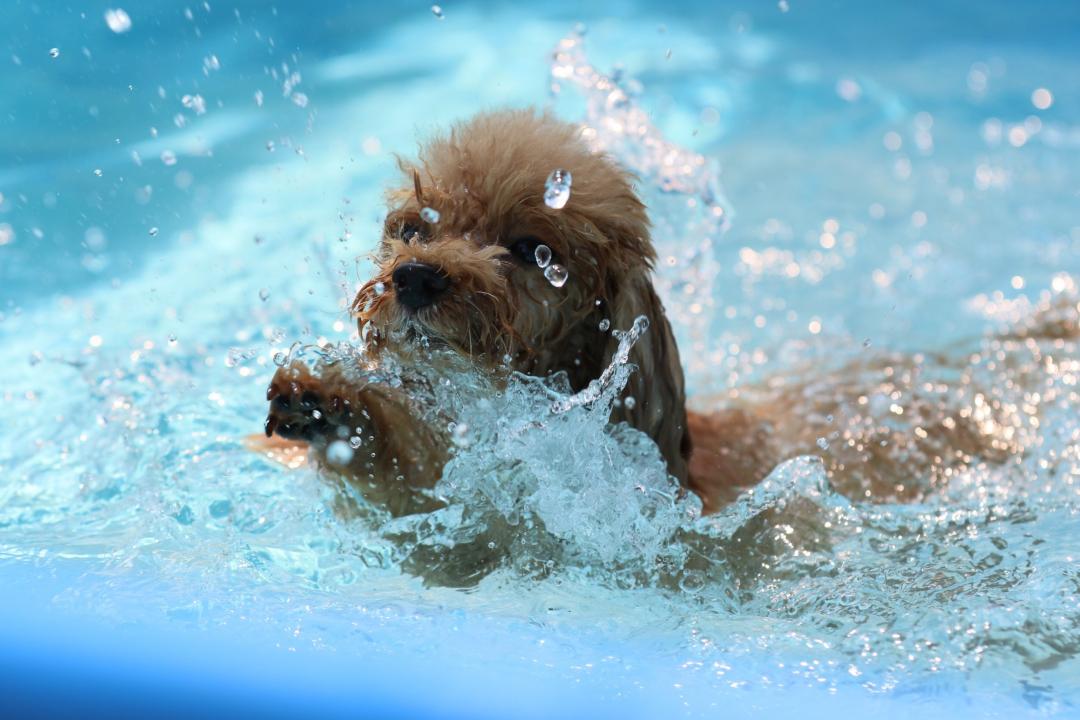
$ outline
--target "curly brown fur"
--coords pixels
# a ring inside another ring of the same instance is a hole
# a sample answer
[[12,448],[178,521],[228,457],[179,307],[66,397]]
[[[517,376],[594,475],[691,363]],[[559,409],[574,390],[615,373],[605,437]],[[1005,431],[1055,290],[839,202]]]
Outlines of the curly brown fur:
[[[650,329],[634,347],[630,359],[638,368],[625,392],[635,401],[619,405],[610,419],[629,423],[654,438],[673,475],[685,483],[690,446],[686,423],[683,376],[675,341],[650,277],[655,256],[646,211],[632,188],[630,175],[607,157],[590,151],[574,126],[528,110],[483,113],[424,146],[417,162],[399,161],[405,182],[388,193],[389,210],[376,256],[377,272],[359,291],[352,308],[373,352],[404,346],[418,335],[449,346],[483,366],[504,366],[536,377],[565,372],[576,392],[601,375],[618,344],[611,331],[599,329],[605,319],[612,329],[628,329],[640,314],[650,319]],[[377,404],[343,378],[324,373],[317,377],[298,366],[279,370],[271,389],[275,399],[267,431],[312,441],[318,457],[335,432],[331,409],[319,406],[320,423],[305,422],[316,396],[320,403],[334,399],[368,409],[368,430],[383,443],[419,422],[405,398],[378,398],[380,403],[398,408],[376,419]],[[435,269],[448,280],[449,288],[432,304],[414,310],[401,301],[393,275],[402,265],[418,263]],[[430,487],[446,454],[435,439],[423,470],[389,468],[410,487]],[[548,246],[570,275],[564,286],[555,288],[525,250],[538,242]],[[544,204],[545,179],[556,168],[572,173],[572,194],[566,206],[557,210]],[[280,406],[286,388],[310,393],[308,407]],[[426,222],[420,213],[425,206],[439,212],[438,222]],[[370,469],[349,467],[345,472],[365,478]],[[393,453],[394,448],[378,447],[378,454]]]

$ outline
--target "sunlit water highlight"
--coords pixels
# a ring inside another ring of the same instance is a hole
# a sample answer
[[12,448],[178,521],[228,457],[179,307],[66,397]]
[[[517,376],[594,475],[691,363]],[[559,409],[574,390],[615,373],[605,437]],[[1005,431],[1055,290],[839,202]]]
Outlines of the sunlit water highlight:
[[[888,694],[994,691],[1041,712],[1074,712],[1080,686],[1080,433],[1076,333],[1079,232],[1058,188],[1077,181],[1076,117],[1030,123],[1031,101],[1008,117],[954,118],[912,108],[871,79],[830,75],[790,59],[788,96],[838,111],[815,93],[885,128],[873,151],[887,158],[869,171],[858,166],[871,151],[855,142],[823,184],[839,184],[845,201],[780,208],[763,192],[741,205],[720,195],[716,164],[685,147],[688,99],[666,116],[678,143],[665,138],[647,111],[650,89],[591,65],[579,34],[557,45],[550,69],[556,108],[583,120],[592,141],[636,170],[653,215],[661,260],[657,280],[676,327],[698,403],[771,392],[768,379],[829,372],[871,356],[886,363],[924,351],[930,386],[972,380],[989,393],[957,400],[1003,446],[1005,461],[968,463],[942,483],[900,478],[927,490],[911,503],[885,502],[833,484],[818,457],[796,457],[716,516],[699,518],[693,498],[679,499],[654,449],[633,431],[606,428],[603,420],[630,368],[616,361],[604,383],[573,397],[554,382],[512,378],[503,386],[463,368],[434,385],[434,402],[458,424],[458,449],[435,492],[447,507],[429,515],[390,520],[309,468],[290,471],[244,449],[243,436],[259,429],[273,356],[295,340],[332,347],[353,329],[340,308],[366,270],[351,261],[373,238],[381,174],[368,168],[328,173],[363,153],[410,148],[410,131],[346,140],[333,131],[278,130],[267,147],[294,157],[234,176],[235,203],[221,214],[177,221],[150,200],[151,175],[129,187],[154,250],[112,253],[101,227],[83,228],[78,264],[92,279],[59,297],[6,305],[0,327],[11,360],[0,411],[0,568],[33,566],[45,575],[75,566],[78,579],[53,602],[108,618],[161,618],[203,625],[244,624],[256,611],[272,629],[268,644],[305,645],[347,654],[423,654],[460,626],[494,628],[536,641],[535,653],[514,663],[553,663],[568,681],[597,674],[612,694],[642,679],[631,666],[669,668],[697,712],[726,693],[807,686]],[[194,101],[211,93],[184,87],[157,136],[129,149],[170,172],[163,194],[192,184],[191,164],[254,123],[250,115]],[[48,216],[19,199],[25,177],[0,172],[0,249],[15,287],[35,273],[34,228]],[[298,95],[304,72],[327,83],[365,73],[347,54],[309,70],[283,54],[262,85],[301,128],[314,122],[318,93]],[[812,150],[791,139],[780,149],[749,134],[745,146],[723,153],[727,175],[815,172]],[[465,8],[395,27],[380,54],[444,28],[469,45],[481,42]],[[658,65],[685,52],[688,74],[713,51],[691,29],[649,26]],[[746,81],[737,74],[693,89],[712,98],[696,123],[711,133]],[[737,32],[728,51],[741,74],[772,65],[770,37]],[[992,61],[974,64],[957,83],[976,96],[1005,73]],[[282,189],[318,185],[333,199],[335,215]],[[393,93],[327,105],[329,114],[373,111]],[[931,386],[921,409],[931,422],[954,409]],[[91,161],[83,183],[133,171]],[[821,455],[842,446],[844,427],[831,423]],[[218,69],[207,49],[197,72],[209,82]],[[854,409],[852,417],[889,417],[891,397],[884,408]],[[598,652],[612,642],[635,648],[630,658]],[[266,222],[267,197],[286,204]],[[74,47],[43,61],[59,63],[79,54]],[[874,390],[881,378],[845,378]],[[478,649],[462,666],[490,663]],[[813,412],[813,396],[790,412]],[[1009,242],[981,244],[988,231]],[[548,42],[566,30],[552,22]],[[413,89],[435,89],[420,75]],[[129,38],[144,26],[134,14]]]

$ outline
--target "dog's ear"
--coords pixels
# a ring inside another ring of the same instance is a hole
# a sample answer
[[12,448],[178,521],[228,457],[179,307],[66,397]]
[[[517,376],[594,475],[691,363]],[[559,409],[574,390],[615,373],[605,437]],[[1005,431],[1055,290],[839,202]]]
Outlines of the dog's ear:
[[[649,326],[633,346],[628,359],[638,368],[632,374],[624,391],[621,405],[612,411],[611,422],[625,421],[653,438],[667,462],[670,474],[686,484],[691,446],[686,417],[684,379],[677,345],[662,305],[647,270],[643,269],[619,278],[608,290],[608,307],[612,329],[630,330],[639,315],[647,318]],[[618,339],[613,336],[605,349],[605,362],[610,362],[618,346]]]

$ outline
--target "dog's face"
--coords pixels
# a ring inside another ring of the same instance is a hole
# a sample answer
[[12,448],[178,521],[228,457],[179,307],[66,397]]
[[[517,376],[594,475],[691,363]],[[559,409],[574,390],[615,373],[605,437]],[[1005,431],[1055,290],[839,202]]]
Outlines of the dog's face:
[[[401,164],[406,176],[405,186],[390,193],[390,207],[377,257],[378,273],[361,290],[354,305],[362,324],[369,323],[380,342],[395,342],[421,336],[452,347],[483,363],[508,363],[520,369],[534,370],[538,356],[556,356],[572,365],[583,351],[583,342],[592,331],[594,344],[604,344],[599,325],[609,315],[614,279],[634,273],[648,274],[653,256],[644,209],[633,192],[625,174],[612,163],[588,150],[575,127],[529,112],[506,112],[480,116],[427,146],[417,165]],[[544,203],[545,180],[556,168],[572,174],[571,198],[562,209],[553,209]],[[538,247],[542,257],[550,251],[548,268],[536,259]]]
[[[486,366],[504,365],[538,377],[565,370],[575,391],[600,375],[617,344],[610,329],[628,329],[638,315],[647,315],[652,329],[636,345],[630,358],[641,370],[626,389],[636,399],[615,414],[657,439],[676,475],[684,478],[686,469],[671,460],[688,450],[683,445],[683,380],[677,349],[649,276],[655,255],[649,236],[647,216],[624,171],[606,157],[590,152],[577,127],[528,111],[509,111],[480,115],[425,146],[417,164],[402,162],[405,185],[389,193],[390,206],[377,256],[377,274],[362,287],[353,305],[362,330],[377,348],[424,338],[450,347]],[[554,170],[568,171],[573,176],[569,200],[558,210],[544,204],[545,181]],[[550,251],[549,270],[536,257],[542,245]]]

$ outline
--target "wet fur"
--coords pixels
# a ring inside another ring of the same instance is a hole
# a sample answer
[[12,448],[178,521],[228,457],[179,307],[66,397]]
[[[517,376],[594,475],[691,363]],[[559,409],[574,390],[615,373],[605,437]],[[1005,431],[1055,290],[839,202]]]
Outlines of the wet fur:
[[[574,391],[581,390],[607,366],[618,343],[610,331],[600,331],[601,320],[609,320],[611,329],[627,329],[643,314],[651,326],[629,357],[638,368],[625,392],[635,402],[618,406],[611,421],[628,423],[654,438],[674,477],[686,484],[691,445],[686,419],[683,373],[672,332],[650,278],[655,255],[646,211],[632,188],[630,176],[607,157],[590,152],[576,127],[527,110],[482,114],[423,147],[418,162],[400,161],[404,183],[388,193],[389,212],[377,254],[377,272],[357,294],[352,308],[373,352],[396,349],[419,334],[454,348],[480,365],[508,367],[537,377],[565,372]],[[421,413],[405,394],[353,383],[331,369],[314,374],[300,364],[278,370],[267,394],[272,403],[266,431],[312,443],[316,458],[325,462],[325,447],[346,427],[372,438],[375,464],[365,451],[343,472],[360,482],[394,486],[389,505],[399,513],[416,506],[404,499],[434,484],[446,455],[446,434],[438,428],[416,429]],[[392,276],[395,269],[406,262],[421,262],[438,268],[451,279],[451,290],[434,305],[413,312],[395,301]],[[539,239],[570,272],[565,286],[554,288],[539,268],[514,258],[507,246],[528,235]],[[570,171],[573,179],[571,200],[557,211],[543,204],[544,181],[555,167]],[[419,214],[425,206],[439,211],[438,223],[424,223]],[[423,236],[403,237],[402,228],[420,225]],[[402,434],[425,438],[418,447],[398,440]]]

